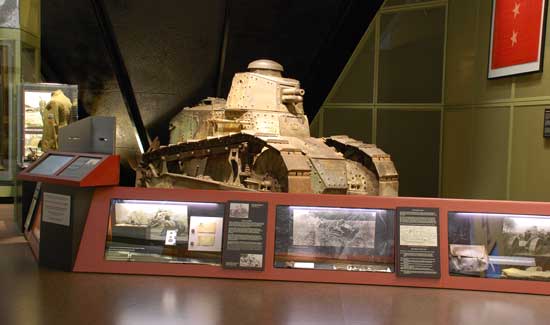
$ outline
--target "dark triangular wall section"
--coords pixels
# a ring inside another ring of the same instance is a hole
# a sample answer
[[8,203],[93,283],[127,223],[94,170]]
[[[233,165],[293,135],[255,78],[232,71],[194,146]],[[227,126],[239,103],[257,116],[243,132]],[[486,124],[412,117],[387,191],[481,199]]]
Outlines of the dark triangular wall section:
[[[382,1],[344,0],[267,1],[245,0],[162,1],[138,0],[115,0],[104,2],[133,87],[143,121],[151,137],[160,136],[162,144],[168,142],[168,121],[183,107],[193,105],[202,98],[216,95],[224,40],[224,27],[228,26],[223,69],[221,76],[221,94],[226,97],[233,73],[245,70],[248,63],[256,58],[272,58],[284,64],[286,76],[300,79],[306,91],[306,110],[311,119],[315,115]],[[82,115],[117,116],[118,150],[125,160],[132,159],[138,152],[137,143],[91,1],[87,0],[64,1],[52,0],[42,4],[42,33],[43,73],[45,81],[78,84],[80,88],[79,102]]]

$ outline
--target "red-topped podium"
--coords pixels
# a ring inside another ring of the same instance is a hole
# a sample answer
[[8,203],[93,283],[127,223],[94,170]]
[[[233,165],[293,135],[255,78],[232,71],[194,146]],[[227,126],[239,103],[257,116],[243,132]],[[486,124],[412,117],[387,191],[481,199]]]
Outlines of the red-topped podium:
[[34,220],[29,222],[39,228],[38,232],[31,231],[27,237],[39,261],[40,265],[67,270],[72,270],[94,191],[98,187],[119,185],[120,172],[120,157],[116,155],[82,153],[50,152],[45,154],[18,175],[18,179],[41,184],[40,194],[37,199],[37,207]]

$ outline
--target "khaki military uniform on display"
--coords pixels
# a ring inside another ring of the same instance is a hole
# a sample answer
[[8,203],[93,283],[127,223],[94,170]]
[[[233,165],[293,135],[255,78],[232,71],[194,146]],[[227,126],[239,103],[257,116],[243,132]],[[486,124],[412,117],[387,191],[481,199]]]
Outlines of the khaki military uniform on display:
[[57,90],[52,93],[51,99],[43,109],[41,104],[41,111],[43,123],[43,134],[41,142],[41,148],[43,152],[45,152],[58,149],[58,140],[59,128],[67,125],[71,115],[71,110],[72,104],[69,98],[65,96],[61,90]]

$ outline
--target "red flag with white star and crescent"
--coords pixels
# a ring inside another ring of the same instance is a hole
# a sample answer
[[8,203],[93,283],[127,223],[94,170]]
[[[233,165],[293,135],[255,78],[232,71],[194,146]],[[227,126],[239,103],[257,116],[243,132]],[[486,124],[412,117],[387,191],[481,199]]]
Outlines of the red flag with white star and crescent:
[[494,16],[493,37],[493,48],[491,69],[496,69],[538,61],[540,52],[540,36],[542,20],[543,0],[496,0]]

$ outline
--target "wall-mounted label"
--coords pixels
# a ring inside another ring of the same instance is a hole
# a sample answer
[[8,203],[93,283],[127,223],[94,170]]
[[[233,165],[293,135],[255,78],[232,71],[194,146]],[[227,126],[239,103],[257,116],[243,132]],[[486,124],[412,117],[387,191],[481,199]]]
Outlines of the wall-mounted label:
[[398,223],[397,234],[398,241],[397,250],[397,259],[396,263],[398,276],[407,277],[419,277],[440,278],[440,259],[439,236],[439,210],[436,208],[397,208],[397,219]]
[[223,268],[236,269],[263,270],[265,259],[265,249],[267,214],[267,203],[259,202],[229,202],[228,212],[225,221],[224,231],[223,262]]
[[544,119],[543,136],[546,138],[550,138],[550,109],[545,109],[544,114]]
[[71,196],[44,192],[43,195],[43,205],[42,220],[45,222],[53,223],[66,226],[70,226]]

